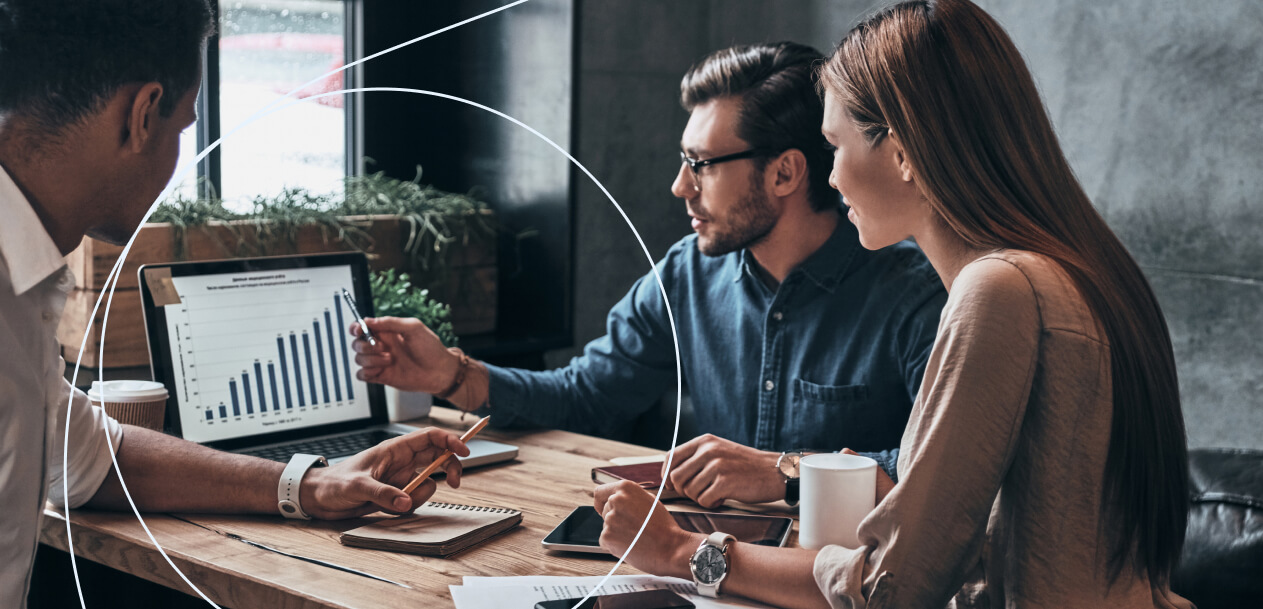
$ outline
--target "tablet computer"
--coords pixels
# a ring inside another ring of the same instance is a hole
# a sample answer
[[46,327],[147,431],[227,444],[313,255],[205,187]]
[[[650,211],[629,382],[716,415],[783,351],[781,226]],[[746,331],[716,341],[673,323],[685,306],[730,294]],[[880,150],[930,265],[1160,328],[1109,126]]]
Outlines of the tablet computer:
[[[724,513],[669,511],[683,530],[708,534],[719,530],[732,535],[739,541],[760,545],[782,547],[787,543],[793,522],[791,518],[785,517]],[[609,554],[598,544],[604,521],[592,506],[579,506],[541,541],[545,549],[591,553]]]

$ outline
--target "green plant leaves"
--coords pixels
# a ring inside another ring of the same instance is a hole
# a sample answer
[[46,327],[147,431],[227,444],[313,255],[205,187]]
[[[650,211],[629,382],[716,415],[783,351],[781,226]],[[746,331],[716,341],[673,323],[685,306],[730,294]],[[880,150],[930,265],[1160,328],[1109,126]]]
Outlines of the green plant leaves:
[[371,273],[370,282],[376,316],[410,317],[418,319],[437,334],[442,343],[448,347],[456,346],[458,339],[454,332],[450,320],[450,306],[438,302],[430,298],[428,290],[415,288],[406,272],[398,275],[393,268],[384,271]]
[[237,250],[240,255],[269,255],[268,242],[295,245],[299,228],[308,225],[320,225],[327,239],[331,233],[360,250],[367,250],[372,242],[359,216],[387,215],[407,220],[411,232],[404,248],[414,266],[422,272],[445,270],[449,244],[468,243],[473,239],[494,239],[500,229],[486,203],[471,194],[454,194],[420,183],[421,169],[419,165],[412,181],[393,179],[382,172],[345,178],[343,193],[313,193],[303,188],[285,188],[276,196],[255,196],[250,212],[241,213],[228,210],[215,194],[190,200],[180,195],[161,204],[150,218],[150,222],[167,222],[175,227],[177,244],[184,242],[184,235],[189,228],[205,226],[213,221],[233,222],[229,229],[239,235],[241,226],[253,226],[258,237],[260,251],[240,251],[243,246],[241,238],[235,248],[225,247],[225,251]]

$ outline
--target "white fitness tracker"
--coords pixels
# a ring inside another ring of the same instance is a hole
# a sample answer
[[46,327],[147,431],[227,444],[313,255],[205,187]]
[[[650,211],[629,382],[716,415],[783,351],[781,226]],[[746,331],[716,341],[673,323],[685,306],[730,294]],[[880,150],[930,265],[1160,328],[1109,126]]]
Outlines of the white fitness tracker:
[[299,493],[301,481],[309,469],[313,467],[324,467],[328,465],[327,460],[322,456],[299,453],[293,456],[282,473],[278,487],[278,510],[284,518],[310,520],[312,518],[301,508]]

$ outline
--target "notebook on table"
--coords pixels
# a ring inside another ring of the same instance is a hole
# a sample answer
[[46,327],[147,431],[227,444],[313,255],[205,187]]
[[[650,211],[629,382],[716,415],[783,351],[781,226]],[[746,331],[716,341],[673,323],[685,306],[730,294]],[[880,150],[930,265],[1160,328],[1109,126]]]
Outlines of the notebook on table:
[[523,520],[521,511],[505,508],[430,502],[423,505],[411,514],[380,521],[342,533],[339,539],[342,544],[348,546],[432,556],[447,557],[515,527]]

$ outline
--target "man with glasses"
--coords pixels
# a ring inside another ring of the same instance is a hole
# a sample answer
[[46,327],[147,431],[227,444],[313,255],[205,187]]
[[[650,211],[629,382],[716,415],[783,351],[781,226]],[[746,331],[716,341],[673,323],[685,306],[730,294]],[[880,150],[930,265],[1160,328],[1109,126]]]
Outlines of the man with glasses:
[[[823,58],[816,50],[792,42],[730,48],[712,54],[693,67],[681,82],[682,104],[692,114],[682,137],[681,165],[671,192],[684,201],[695,233],[676,244],[656,266],[674,315],[682,365],[701,436],[678,447],[668,484],[706,507],[730,498],[749,503],[796,499],[796,452],[849,448],[871,454],[893,475],[895,454],[921,380],[946,294],[937,276],[917,247],[909,243],[874,252],[863,249],[828,180],[833,158],[820,131],[823,106],[813,87],[813,65]],[[498,424],[515,421],[607,436],[646,411],[676,383],[672,324],[654,273],[642,277],[608,315],[607,335],[594,341],[565,368],[536,373],[473,362],[457,350],[446,350],[417,320],[380,319],[368,321],[381,346],[355,340],[361,379],[439,395],[463,409],[493,414]]]

